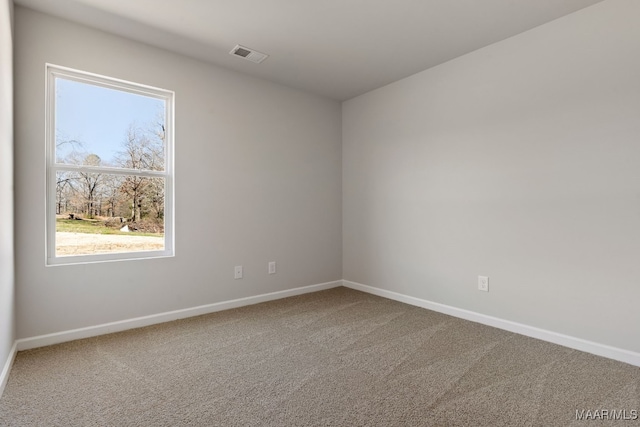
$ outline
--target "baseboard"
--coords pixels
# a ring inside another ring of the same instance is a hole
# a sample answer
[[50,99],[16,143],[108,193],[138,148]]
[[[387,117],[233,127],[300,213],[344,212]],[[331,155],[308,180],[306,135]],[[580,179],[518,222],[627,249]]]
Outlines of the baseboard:
[[2,370],[0,373],[0,398],[1,398],[8,380],[11,368],[13,364],[15,357],[17,353],[17,342],[14,343],[10,351],[6,361]]
[[343,286],[353,289],[442,313],[527,336],[611,359],[623,362],[640,367],[640,353],[630,351],[546,330],[511,321],[506,320],[422,299],[413,297],[390,291],[369,286],[354,282],[343,280]]
[[66,331],[27,338],[17,340],[17,350],[20,351],[91,337],[137,328],[210,313],[279,299],[333,288],[342,286],[342,280],[264,294],[184,309],[114,322]]
[[220,311],[338,287],[342,286],[416,306],[505,330],[626,363],[640,367],[640,353],[630,351],[578,338],[499,318],[386,290],[346,280],[335,281],[227,301],[125,320],[34,337],[19,339],[15,343],[0,375],[0,397],[8,378],[10,369],[17,351],[19,351],[112,333]]

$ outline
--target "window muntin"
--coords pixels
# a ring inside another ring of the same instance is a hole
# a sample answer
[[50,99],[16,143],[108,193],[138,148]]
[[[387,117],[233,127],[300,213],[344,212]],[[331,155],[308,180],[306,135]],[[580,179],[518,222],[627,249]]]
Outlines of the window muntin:
[[47,64],[47,261],[48,265],[165,256],[173,256],[173,92]]

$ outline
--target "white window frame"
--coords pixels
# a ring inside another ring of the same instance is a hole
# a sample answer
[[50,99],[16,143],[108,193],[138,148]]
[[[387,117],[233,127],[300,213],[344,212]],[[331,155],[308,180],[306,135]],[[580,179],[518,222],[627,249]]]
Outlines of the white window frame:
[[[174,91],[167,90],[46,63],[46,110],[45,114],[46,140],[46,264],[47,266],[154,258],[175,256],[174,241]],[[55,81],[58,77],[79,82],[165,100],[165,160],[164,171],[144,170],[110,167],[64,164],[56,163],[55,151],[56,143],[56,98]],[[61,256],[56,256],[56,209],[56,175],[57,171],[73,171],[93,173],[102,173],[116,175],[165,178],[164,234],[164,250]]]

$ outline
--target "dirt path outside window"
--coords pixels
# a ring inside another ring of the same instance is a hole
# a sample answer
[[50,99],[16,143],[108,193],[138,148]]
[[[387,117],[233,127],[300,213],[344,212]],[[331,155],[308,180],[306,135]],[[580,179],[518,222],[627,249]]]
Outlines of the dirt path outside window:
[[162,236],[138,236],[78,233],[66,232],[56,232],[56,256],[75,255],[84,255],[108,253],[121,252],[132,252],[158,250],[164,249],[164,240]]

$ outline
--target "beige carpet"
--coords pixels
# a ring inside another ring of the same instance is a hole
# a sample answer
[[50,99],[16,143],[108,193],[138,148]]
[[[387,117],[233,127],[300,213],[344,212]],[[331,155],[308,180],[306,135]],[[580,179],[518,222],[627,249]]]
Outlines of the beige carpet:
[[640,368],[344,288],[330,290],[100,337],[19,353],[0,404],[0,426],[545,426],[638,425],[640,420],[576,420],[576,410],[586,417],[603,417],[597,410],[618,411],[615,416],[630,418],[640,407]]

